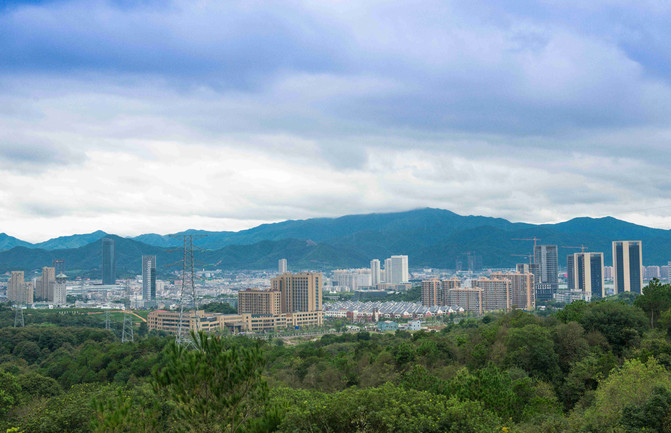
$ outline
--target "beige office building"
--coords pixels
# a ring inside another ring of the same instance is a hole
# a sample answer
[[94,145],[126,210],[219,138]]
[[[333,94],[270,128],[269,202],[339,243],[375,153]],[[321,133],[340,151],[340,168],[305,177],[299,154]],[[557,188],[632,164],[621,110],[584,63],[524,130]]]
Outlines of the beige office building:
[[613,255],[613,277],[615,293],[629,292],[642,293],[643,283],[643,275],[641,271],[642,261],[642,241],[615,241],[612,243]]
[[[248,313],[226,315],[217,313],[207,313],[200,310],[196,312],[185,312],[182,316],[182,325],[183,331],[223,332],[225,330],[235,333],[240,332],[260,332],[286,328],[302,327],[323,323],[323,311],[289,313],[274,315],[256,315]],[[156,310],[149,313],[147,320],[148,330],[161,330],[174,334],[178,334],[180,319],[179,311]]]
[[534,275],[531,273],[510,272],[508,273],[500,272],[498,273],[492,273],[490,278],[499,279],[508,279],[511,283],[512,298],[511,302],[513,307],[529,310],[533,310],[535,307],[535,286]]
[[569,292],[582,292],[583,299],[589,301],[605,297],[605,278],[603,253],[582,252],[567,255],[567,279]]
[[238,291],[238,314],[247,313],[258,315],[279,315],[281,312],[281,296],[280,291],[252,289]]
[[510,280],[506,279],[488,278],[480,278],[472,281],[472,286],[483,290],[482,296],[483,304],[483,311],[495,311],[500,310],[509,311],[512,306],[512,292],[511,288],[512,284]]
[[287,273],[279,275],[271,280],[271,284],[272,290],[280,292],[281,313],[283,313],[322,311],[322,292],[323,278],[321,273],[309,273]]

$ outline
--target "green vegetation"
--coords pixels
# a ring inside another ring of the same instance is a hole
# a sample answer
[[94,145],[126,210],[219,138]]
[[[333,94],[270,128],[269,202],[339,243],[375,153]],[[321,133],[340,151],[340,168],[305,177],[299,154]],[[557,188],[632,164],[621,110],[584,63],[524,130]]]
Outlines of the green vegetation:
[[517,310],[507,314],[464,319],[437,332],[330,334],[313,341],[253,340],[249,338],[196,335],[196,350],[175,346],[171,337],[148,334],[131,343],[121,344],[113,334],[80,319],[90,316],[70,316],[70,324],[53,311],[54,325],[36,321],[20,329],[6,327],[7,307],[0,310],[0,432],[14,427],[23,432],[312,432],[480,432],[631,433],[671,431],[671,335],[671,286],[653,281],[633,303],[610,299],[591,303],[577,302],[544,317]]
[[214,313],[233,314],[237,314],[237,309],[228,303],[226,302],[212,302],[202,306],[202,309],[206,312]]

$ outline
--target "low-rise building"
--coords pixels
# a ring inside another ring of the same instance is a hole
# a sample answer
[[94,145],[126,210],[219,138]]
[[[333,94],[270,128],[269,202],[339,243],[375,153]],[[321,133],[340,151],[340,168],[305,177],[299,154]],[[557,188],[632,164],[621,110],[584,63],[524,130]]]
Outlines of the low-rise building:
[[376,327],[377,331],[382,332],[387,332],[394,331],[398,330],[399,326],[398,323],[391,321],[384,321],[382,322],[378,322]]
[[[200,310],[182,313],[182,328],[191,331],[199,331],[214,332],[226,330],[234,332],[260,332],[288,328],[299,328],[323,324],[323,311],[286,313],[274,315],[258,315],[249,313],[233,314],[207,313]],[[180,311],[155,310],[148,315],[147,323],[149,330],[161,330],[175,334],[179,331],[180,317]]]

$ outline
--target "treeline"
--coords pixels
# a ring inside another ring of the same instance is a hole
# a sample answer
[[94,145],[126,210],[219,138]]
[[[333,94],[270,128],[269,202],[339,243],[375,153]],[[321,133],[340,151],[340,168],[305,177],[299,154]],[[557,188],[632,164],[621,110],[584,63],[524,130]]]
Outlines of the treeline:
[[282,340],[256,341],[241,337],[196,336],[197,350],[176,346],[170,337],[149,335],[133,343],[122,344],[108,330],[83,327],[32,326],[0,329],[0,429],[18,428],[22,432],[169,432],[173,431],[232,432],[535,432],[671,432],[671,287],[654,280],[635,301],[607,300],[592,303],[576,302],[555,313],[543,317],[519,310],[506,314],[467,319],[436,332],[369,333],[326,335],[319,340],[294,344]]

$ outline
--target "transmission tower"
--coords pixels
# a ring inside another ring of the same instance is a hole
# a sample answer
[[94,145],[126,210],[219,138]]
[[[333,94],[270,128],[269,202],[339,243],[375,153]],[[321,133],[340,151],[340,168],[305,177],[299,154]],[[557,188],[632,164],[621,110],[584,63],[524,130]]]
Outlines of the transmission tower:
[[193,314],[196,331],[200,330],[200,325],[197,312],[198,308],[198,301],[195,284],[194,253],[194,249],[193,242],[195,238],[200,238],[207,235],[170,235],[173,237],[181,239],[183,243],[182,276],[182,281],[180,295],[180,309],[178,327],[176,338],[176,343],[181,345],[194,346],[194,342],[189,334],[189,330],[183,326],[183,320],[185,316],[184,308],[186,304],[193,305]]
[[15,314],[14,327],[25,327],[25,322],[24,318],[23,307],[22,305],[19,305],[15,307]]
[[131,315],[128,309],[124,313],[121,343],[129,342],[134,342],[133,324]]
[[105,328],[108,332],[109,331],[111,330],[110,321],[110,313],[111,312],[107,311],[105,313]]

